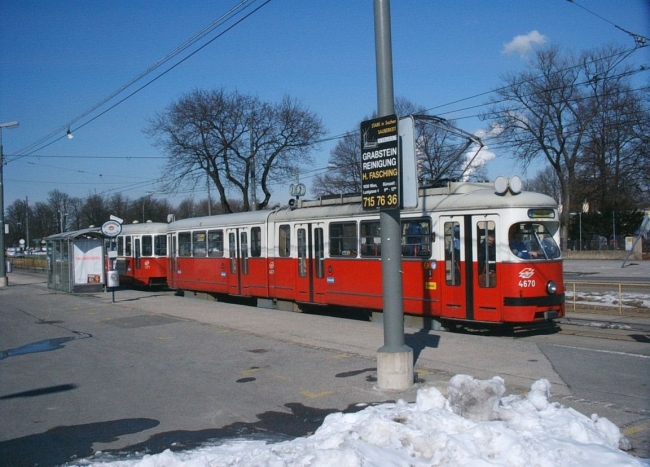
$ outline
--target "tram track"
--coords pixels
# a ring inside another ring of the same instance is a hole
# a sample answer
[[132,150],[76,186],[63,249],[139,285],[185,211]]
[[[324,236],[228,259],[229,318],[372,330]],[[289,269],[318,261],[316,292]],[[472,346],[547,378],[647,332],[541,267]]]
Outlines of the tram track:
[[571,320],[571,323],[563,322],[558,324],[559,329],[558,334],[599,339],[620,341],[633,342],[650,342],[650,327],[638,325],[629,325],[618,323],[596,323],[586,320]]

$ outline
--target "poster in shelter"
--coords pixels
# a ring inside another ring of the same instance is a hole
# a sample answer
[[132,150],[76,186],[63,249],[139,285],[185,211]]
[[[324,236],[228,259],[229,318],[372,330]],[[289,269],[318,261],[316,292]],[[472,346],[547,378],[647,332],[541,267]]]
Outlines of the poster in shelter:
[[103,269],[102,244],[101,240],[95,239],[88,239],[84,240],[75,240],[74,245],[74,284],[102,283],[103,273]]

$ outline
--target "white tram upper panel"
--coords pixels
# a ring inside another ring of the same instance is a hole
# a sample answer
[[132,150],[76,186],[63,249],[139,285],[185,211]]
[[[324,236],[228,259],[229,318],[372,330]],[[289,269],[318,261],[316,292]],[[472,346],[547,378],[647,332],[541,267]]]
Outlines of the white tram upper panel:
[[[504,194],[497,193],[493,184],[483,183],[468,183],[454,182],[440,188],[429,188],[421,189],[418,207],[414,209],[403,209],[403,215],[418,215],[434,213],[462,213],[466,212],[507,210],[519,208],[524,209],[542,208],[557,211],[557,203],[552,197],[538,193],[525,191],[514,194],[508,192]],[[361,205],[361,196],[342,196],[314,200],[299,200],[296,207],[288,207],[269,210],[235,213],[224,215],[217,215],[177,220],[167,226],[168,232],[196,229],[260,225],[268,222],[281,223],[356,217],[370,217],[379,215],[379,211],[364,210]],[[139,224],[141,228],[147,224]],[[553,216],[557,221],[557,215]]]

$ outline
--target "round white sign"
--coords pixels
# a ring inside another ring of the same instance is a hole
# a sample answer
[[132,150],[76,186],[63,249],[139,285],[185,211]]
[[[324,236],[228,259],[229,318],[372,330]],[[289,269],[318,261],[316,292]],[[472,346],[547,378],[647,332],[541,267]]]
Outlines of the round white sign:
[[122,227],[120,223],[112,220],[108,220],[102,225],[101,230],[104,235],[108,237],[115,237],[119,235],[122,231]]

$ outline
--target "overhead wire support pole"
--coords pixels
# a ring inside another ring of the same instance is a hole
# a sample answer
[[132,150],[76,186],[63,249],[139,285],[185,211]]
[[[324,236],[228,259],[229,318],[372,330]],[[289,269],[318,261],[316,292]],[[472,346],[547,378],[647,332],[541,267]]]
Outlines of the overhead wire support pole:
[[6,276],[6,264],[5,243],[4,239],[5,233],[4,208],[4,183],[3,179],[4,163],[4,157],[2,141],[2,132],[3,128],[16,128],[19,124],[17,120],[0,124],[0,288],[6,287],[8,284],[8,280]]
[[[402,391],[410,388],[413,384],[413,350],[405,345],[404,332],[403,292],[400,208],[380,210],[381,250],[383,299],[383,314],[384,344],[377,352],[378,385],[380,389]],[[374,0],[374,15],[378,113],[378,118],[394,114],[394,106],[390,12],[389,0]]]

